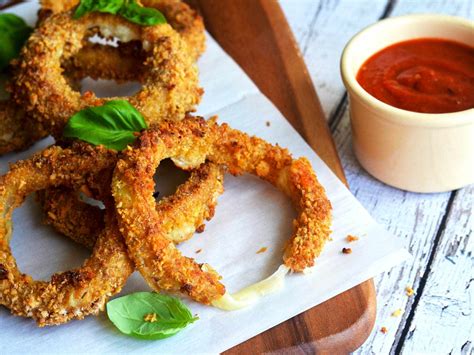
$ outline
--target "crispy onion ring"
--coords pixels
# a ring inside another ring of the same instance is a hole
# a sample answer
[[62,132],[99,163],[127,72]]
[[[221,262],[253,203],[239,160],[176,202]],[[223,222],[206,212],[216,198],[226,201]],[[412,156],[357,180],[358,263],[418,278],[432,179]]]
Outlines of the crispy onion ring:
[[197,166],[207,160],[227,167],[230,172],[235,175],[246,173],[253,174],[272,184],[291,197],[299,213],[294,222],[294,232],[286,246],[283,259],[285,266],[294,271],[301,271],[314,265],[314,260],[320,253],[330,234],[331,214],[331,205],[310,164],[305,158],[294,160],[287,150],[270,144],[259,138],[251,137],[224,124],[220,126],[213,121],[207,122],[203,119],[188,118],[180,122],[161,124],[158,129],[151,129],[142,134],[136,147],[128,149],[116,166],[112,183],[112,192],[115,199],[119,222],[130,254],[137,268],[152,288],[183,292],[195,300],[205,304],[216,303],[225,293],[225,288],[219,281],[219,276],[211,267],[199,265],[192,259],[183,256],[170,241],[163,237],[162,221],[163,217],[156,212],[152,195],[154,190],[153,173],[162,159],[170,158],[179,166],[186,168]]
[[[175,243],[180,243],[191,238],[195,231],[201,227],[204,219],[209,220],[213,217],[217,198],[223,191],[224,170],[216,164],[208,163],[195,170],[184,184],[180,185],[174,194],[163,198],[157,202],[156,207],[159,214],[164,213],[163,227],[167,230],[167,238]],[[104,227],[104,210],[81,201],[78,192],[62,186],[57,188],[44,190],[38,194],[43,206],[44,215],[44,223],[50,225],[69,238],[86,247],[92,249],[100,233]],[[81,190],[87,195],[95,197],[96,193],[90,191],[89,186],[86,190]],[[101,183],[105,180],[101,176]]]
[[[13,314],[34,318],[40,326],[61,324],[72,319],[81,319],[90,314],[96,314],[102,309],[108,297],[120,291],[125,282],[134,269],[132,261],[129,259],[126,246],[119,230],[113,205],[110,200],[110,179],[102,180],[103,189],[99,193],[106,206],[104,226],[94,243],[90,241],[86,243],[89,247],[94,244],[92,255],[81,268],[52,275],[51,282],[35,281],[20,272],[9,247],[9,241],[11,234],[11,219],[13,210],[21,204],[26,196],[35,191],[53,187],[64,186],[71,189],[77,189],[95,180],[97,176],[105,177],[110,172],[116,160],[116,155],[100,147],[95,148],[77,143],[73,149],[63,149],[57,146],[53,146],[25,161],[21,161],[13,165],[8,173],[0,178],[0,258],[0,304],[9,308]],[[155,209],[165,216],[163,228],[167,230],[167,237],[179,234],[189,235],[207,218],[213,213],[216,195],[210,195],[211,201],[207,200],[201,189],[207,185],[200,183],[205,174],[213,175],[208,179],[215,181],[222,172],[216,165],[207,164],[191,174],[191,178],[177,189],[175,196],[160,201]]]
[[99,105],[114,98],[98,98],[92,93],[81,94],[69,86],[62,74],[61,59],[66,60],[77,54],[84,44],[83,39],[91,28],[99,27],[101,32],[105,37],[114,36],[125,42],[132,40],[140,40],[147,55],[144,64],[146,79],[140,91],[126,99],[141,112],[149,124],[166,119],[176,120],[184,117],[185,113],[193,110],[200,99],[203,90],[198,85],[197,68],[192,58],[187,53],[187,45],[175,31],[167,24],[144,27],[131,23],[120,17],[101,13],[91,13],[77,20],[73,20],[71,11],[49,16],[31,36],[22,51],[20,58],[15,66],[15,74],[10,90],[17,103],[22,104],[47,131],[58,137],[70,117],[80,110],[90,106]]
[[47,134],[44,130],[38,129],[37,125],[31,120],[25,119],[25,112],[12,101],[8,100],[0,101],[0,155],[15,151],[26,149],[38,140],[46,136]]
[[[145,59],[145,52],[135,43],[119,43],[117,47],[90,43],[86,43],[78,54],[63,64],[68,74],[81,79],[86,76],[96,79],[107,79],[120,81],[143,80],[141,64]],[[146,0],[141,2],[143,6],[155,8],[162,12],[168,22],[181,36],[188,47],[188,52],[194,60],[198,59],[205,49],[204,23],[201,16],[187,4],[178,0]],[[45,0],[40,2],[42,7],[38,14],[40,23],[52,14],[70,10],[78,4],[79,0],[65,1],[55,1]]]
[[[146,58],[146,53],[136,41],[128,43],[119,43],[118,48],[94,43],[89,43],[86,37],[84,45],[76,55],[61,63],[65,71],[64,74],[71,82],[78,81],[88,76],[94,79],[107,79],[119,82],[130,81],[138,81],[143,82],[145,78],[142,64]],[[15,151],[24,150],[40,139],[48,135],[47,131],[26,115],[25,111],[13,102],[8,100],[0,102],[0,155]],[[186,4],[178,0],[148,0],[142,2],[144,6],[156,8],[163,13],[169,23],[181,36],[186,43],[191,57],[196,61],[204,51],[205,45],[204,24],[202,18]],[[42,0],[38,23],[44,22],[51,14],[70,10],[78,4],[78,0],[66,0],[60,1]]]
[[[183,39],[188,45],[191,54],[196,60],[204,52],[205,48],[204,22],[201,16],[187,4],[179,0],[140,0],[139,3],[146,7],[154,8],[162,12],[170,25],[181,35]],[[39,12],[39,22],[43,21],[52,14],[67,11],[72,9],[79,4],[79,0],[64,0],[60,1],[54,0],[40,0],[41,8]],[[96,61],[100,66],[100,61],[96,60]]]
[[5,305],[15,314],[34,318],[40,325],[59,324],[73,318],[81,318],[88,314],[98,313],[108,296],[118,291],[125,281],[126,270],[131,264],[114,220],[114,213],[107,214],[106,228],[99,238],[92,255],[81,268],[53,275],[50,282],[34,281],[19,271],[9,246],[9,241],[11,234],[11,219],[13,210],[21,204],[26,196],[34,191],[53,186],[65,185],[76,188],[87,182],[89,176],[111,168],[107,152],[84,147],[81,151],[64,150],[58,147],[51,147],[28,160],[19,162],[13,165],[8,173],[0,178],[0,268],[2,272],[0,276],[0,304]]

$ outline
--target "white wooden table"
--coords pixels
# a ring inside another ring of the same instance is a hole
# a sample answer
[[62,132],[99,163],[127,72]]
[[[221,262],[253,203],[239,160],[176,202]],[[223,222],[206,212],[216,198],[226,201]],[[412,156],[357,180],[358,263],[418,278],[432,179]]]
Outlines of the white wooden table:
[[[440,13],[460,16],[474,20],[474,0],[282,0],[281,4],[296,37],[318,92],[332,132],[352,191],[378,222],[404,241],[412,256],[412,260],[376,278],[378,312],[375,328],[365,344],[358,350],[360,354],[415,353],[474,354],[474,315],[473,311],[474,291],[474,238],[472,234],[474,217],[473,203],[474,185],[452,192],[436,194],[415,194],[392,188],[376,180],[363,170],[356,160],[352,151],[347,96],[339,74],[339,61],[344,45],[356,32],[382,18],[412,13]],[[405,293],[406,286],[411,286],[416,294],[409,298]],[[398,308],[403,313],[397,317],[391,316]],[[379,330],[385,326],[388,331],[385,335]]]

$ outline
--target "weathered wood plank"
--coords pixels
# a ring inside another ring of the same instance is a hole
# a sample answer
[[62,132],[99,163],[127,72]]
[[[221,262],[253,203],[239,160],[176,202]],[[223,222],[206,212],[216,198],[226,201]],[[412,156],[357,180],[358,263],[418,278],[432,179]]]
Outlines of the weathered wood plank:
[[318,1],[310,0],[283,0],[281,3],[292,29],[295,33],[306,63],[321,101],[327,119],[332,115],[345,91],[339,72],[339,59],[345,44],[353,35],[364,27],[376,21],[384,13],[387,1],[360,0],[356,1],[350,0],[322,0]]
[[[358,198],[378,221],[385,224],[395,235],[403,237],[408,240],[410,252],[415,256],[412,262],[376,278],[376,286],[378,294],[378,316],[375,329],[364,346],[360,349],[360,353],[387,353],[394,350],[398,344],[399,338],[406,326],[407,319],[413,305],[413,298],[408,298],[404,293],[405,285],[411,285],[416,291],[424,281],[420,278],[426,270],[430,254],[436,251],[439,246],[433,244],[435,237],[446,209],[450,194],[424,195],[407,193],[387,187],[367,175],[355,160],[350,147],[350,131],[349,118],[346,113],[335,134],[336,141],[351,188]],[[454,14],[473,18],[472,4],[464,1],[405,1],[401,0],[395,4],[392,15],[400,15],[409,13],[428,12]],[[443,351],[432,344],[426,342],[418,348],[414,348],[407,345],[412,351]],[[437,319],[436,313],[428,314],[429,309],[424,309],[426,326],[430,327]],[[452,341],[448,332],[439,331],[440,341],[448,344]],[[398,318],[391,316],[392,312],[398,309],[403,309],[403,315]],[[441,271],[442,265],[435,265],[431,272],[435,274]],[[382,326],[386,326],[389,330],[388,334],[383,334],[379,331]],[[419,345],[422,337],[417,337],[417,342]],[[457,281],[447,287],[454,287]],[[466,336],[460,338],[465,340],[461,345],[467,340]],[[450,213],[448,221],[453,218]],[[424,294],[420,296],[424,301]],[[414,311],[416,317],[418,309]],[[409,333],[415,335],[416,331]]]
[[393,10],[391,16],[397,16],[418,13],[435,13],[451,15],[465,17],[470,19],[474,19],[474,2],[463,0],[396,0],[396,2]]
[[[398,309],[402,309],[406,313],[410,309],[413,299],[406,296],[404,290],[407,284],[416,289],[425,270],[429,257],[434,247],[433,238],[439,227],[449,199],[449,193],[424,195],[405,192],[388,186],[376,180],[367,174],[360,166],[354,156],[352,151],[349,120],[347,111],[334,135],[339,153],[352,191],[359,200],[369,211],[376,220],[384,225],[392,233],[405,241],[413,259],[389,272],[376,277],[376,283],[378,307],[377,318],[375,328],[365,345],[361,349],[360,353],[388,353],[396,339],[398,327],[405,322],[406,314],[399,317],[391,317],[391,313]],[[383,335],[379,330],[383,326],[387,327],[389,332]]]
[[[409,193],[388,187],[372,178],[359,166],[352,153],[349,118],[342,100],[342,119],[335,132],[335,137],[352,191],[379,222],[384,224],[392,233],[406,240],[407,245],[414,256],[413,260],[404,265],[378,277],[376,283],[378,294],[378,321],[371,336],[358,353],[388,353],[396,348],[398,338],[402,333],[414,301],[414,297],[406,297],[404,289],[408,284],[416,289],[424,281],[420,279],[426,272],[430,256],[438,246],[433,243],[447,210],[450,194],[422,195]],[[304,50],[304,57],[316,86],[326,113],[334,112],[344,93],[344,89],[340,80],[338,62],[344,45],[350,37],[363,27],[377,20],[386,1],[370,2],[361,1],[341,2],[325,2],[293,1],[289,0],[281,2],[301,46]],[[393,2],[393,15],[421,12],[443,13],[473,18],[473,3],[466,1],[427,1],[399,0]],[[427,327],[438,319],[435,314],[430,314],[431,308],[427,307],[421,313],[427,315],[423,319]],[[432,264],[429,275],[437,275],[440,264]],[[400,308],[404,313],[399,317],[391,317],[392,312]],[[407,353],[424,349],[410,346],[407,339]],[[416,329],[408,334],[413,338],[420,342]],[[385,325],[390,331],[384,335],[378,330]],[[441,330],[437,335],[449,342],[449,335],[442,334]],[[313,11],[314,20],[309,20],[308,11]],[[424,303],[424,294],[421,294],[420,308]],[[450,225],[453,213],[447,216]],[[414,322],[418,319],[416,311]],[[308,24],[314,28],[305,28]]]
[[473,255],[474,249],[473,229],[474,225],[474,185],[470,186],[457,192],[450,212],[448,216],[446,227],[442,233],[436,250],[426,278],[423,292],[416,307],[410,326],[406,331],[404,342],[400,347],[402,351],[409,354],[424,352],[454,353],[471,354],[474,350],[474,317],[473,313],[474,287],[474,259]]

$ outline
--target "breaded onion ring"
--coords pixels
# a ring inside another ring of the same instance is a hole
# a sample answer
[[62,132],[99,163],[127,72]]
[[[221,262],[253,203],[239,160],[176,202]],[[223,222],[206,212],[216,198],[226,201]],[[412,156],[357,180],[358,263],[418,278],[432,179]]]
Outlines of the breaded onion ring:
[[[191,54],[196,60],[205,51],[205,44],[204,23],[202,17],[186,3],[180,0],[142,0],[137,2],[146,7],[154,8],[162,12],[169,24],[181,35],[183,39],[188,45]],[[54,0],[40,0],[41,8],[38,15],[40,23],[52,14],[71,10],[79,4],[79,0],[64,0],[60,1]],[[99,60],[95,61],[100,64]]]
[[226,124],[219,126],[215,122],[191,117],[179,122],[161,124],[159,128],[146,131],[142,134],[135,148],[129,148],[118,163],[115,169],[112,185],[112,192],[115,199],[119,222],[131,257],[138,269],[151,287],[157,290],[181,291],[197,301],[208,304],[218,301],[225,293],[225,288],[219,281],[219,275],[208,266],[199,265],[192,259],[183,256],[170,241],[165,238],[162,226],[163,217],[155,210],[153,195],[154,187],[153,174],[160,161],[169,157],[179,166],[186,168],[197,166],[207,160],[227,167],[230,172],[235,175],[246,173],[253,174],[274,185],[291,197],[299,213],[293,223],[295,231],[285,247],[284,264],[293,271],[301,271],[314,265],[314,260],[320,253],[330,234],[331,212],[331,205],[308,160],[304,158],[294,160],[286,149],[271,145],[263,140],[232,129]]
[[[136,41],[128,43],[119,43],[117,48],[105,45],[89,43],[86,37],[84,45],[76,55],[61,63],[65,70],[64,75],[70,80],[78,81],[88,76],[94,79],[107,79],[119,82],[130,81],[138,81],[142,82],[146,79],[142,64],[146,58],[146,53]],[[0,155],[15,151],[24,150],[40,139],[48,135],[47,131],[26,115],[25,111],[11,101],[0,101]],[[195,61],[205,50],[204,22],[200,16],[186,4],[178,0],[148,0],[143,2],[144,6],[156,8],[163,13],[169,23],[181,36],[188,46],[188,50]],[[78,4],[78,0],[72,0],[54,1],[44,0],[40,2],[42,7],[39,13],[38,25],[52,14],[72,9]]]
[[116,36],[123,42],[134,40],[140,40],[147,55],[143,65],[146,78],[140,91],[126,99],[141,112],[149,124],[166,119],[176,120],[184,117],[185,113],[193,110],[200,99],[203,90],[198,85],[197,68],[193,60],[187,53],[187,45],[175,31],[167,24],[143,27],[129,22],[120,17],[102,13],[90,13],[77,20],[73,20],[71,11],[50,16],[35,30],[22,50],[20,58],[15,66],[15,74],[10,90],[17,103],[22,104],[43,127],[57,137],[61,135],[64,126],[73,114],[89,106],[100,105],[113,98],[98,98],[91,92],[82,95],[70,87],[62,74],[61,59],[67,60],[77,54],[84,44],[83,38],[91,28],[99,27],[101,32],[105,37]]
[[82,318],[86,315],[96,313],[102,308],[107,297],[118,291],[124,283],[128,275],[133,270],[121,237],[114,220],[115,214],[109,212],[104,231],[98,239],[92,255],[81,268],[53,275],[50,282],[34,281],[19,271],[9,246],[12,226],[11,221],[13,210],[21,204],[26,196],[34,191],[53,186],[65,185],[76,188],[87,182],[89,176],[111,168],[108,153],[104,150],[85,147],[80,151],[64,150],[58,147],[51,147],[28,160],[16,162],[8,173],[0,178],[0,261],[0,304],[9,308],[13,314],[35,318],[40,326],[62,323],[74,318]]
[[12,101],[10,100],[0,101],[0,155],[15,151],[24,150],[40,139],[46,136],[47,134],[44,130],[40,129],[34,121],[25,118],[25,112]]
[[[207,163],[192,172],[188,180],[180,186],[174,194],[163,198],[156,203],[157,212],[164,215],[163,226],[167,231],[166,238],[175,243],[179,243],[191,238],[195,231],[201,226],[204,219],[209,220],[213,217],[217,198],[223,191],[224,170],[216,164]],[[77,191],[62,186],[54,189],[43,190],[38,194],[43,206],[44,216],[44,222],[71,239],[91,250],[104,226],[104,210],[81,201]],[[88,186],[86,195],[94,195]]]
[[[146,54],[137,43],[118,43],[118,47],[91,43],[86,43],[79,53],[63,64],[69,76],[80,79],[86,76],[96,79],[106,79],[120,81],[142,81],[143,77],[141,65],[144,61]],[[201,16],[187,4],[178,0],[147,0],[141,2],[144,6],[154,8],[162,12],[168,22],[181,36],[188,47],[189,54],[196,61],[205,50],[205,43],[204,24]],[[47,1],[40,1],[42,7],[39,12],[39,24],[52,14],[70,10],[78,4],[79,0],[65,1]]]
[[[125,282],[134,269],[132,261],[129,259],[126,246],[119,230],[113,205],[108,202],[110,194],[110,179],[103,180],[99,193],[106,206],[104,227],[99,234],[95,243],[87,242],[88,247],[94,245],[92,256],[80,268],[53,275],[50,282],[35,281],[20,272],[9,247],[9,241],[11,234],[11,219],[13,210],[21,204],[26,196],[35,191],[51,187],[64,186],[75,189],[88,184],[99,176],[106,177],[115,163],[117,155],[99,147],[93,148],[86,145],[76,144],[73,149],[65,149],[55,146],[35,155],[29,160],[17,162],[6,175],[0,177],[0,247],[0,304],[9,308],[13,314],[34,318],[40,326],[61,324],[72,319],[81,319],[90,314],[96,314],[102,309],[108,297],[120,291]],[[207,164],[193,173],[188,181],[179,187],[175,196],[158,202],[157,210],[161,215],[165,215],[163,228],[167,230],[166,235],[191,234],[202,221],[212,215],[217,195],[207,194],[208,198],[203,197],[207,193],[205,184],[201,184],[201,180],[205,174],[213,174],[212,179],[217,181],[222,172],[216,165]]]

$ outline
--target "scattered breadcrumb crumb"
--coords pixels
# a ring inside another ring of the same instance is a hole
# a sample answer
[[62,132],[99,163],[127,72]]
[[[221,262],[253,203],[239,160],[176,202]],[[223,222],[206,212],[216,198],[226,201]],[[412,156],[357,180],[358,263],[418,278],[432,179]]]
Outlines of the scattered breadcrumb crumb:
[[380,331],[384,334],[385,334],[389,331],[388,330],[384,325],[383,327],[381,327]]
[[266,121],[266,126],[269,127],[270,127],[271,124],[270,121]]
[[157,313],[148,313],[150,314],[146,314],[143,319],[144,319],[145,322],[153,323],[157,321],[158,319],[158,318],[156,314]]
[[342,248],[342,253],[345,254],[350,254],[352,253],[352,249],[350,248]]
[[201,224],[196,230],[197,233],[201,233],[204,232],[205,228],[205,224]]
[[257,254],[263,253],[267,251],[268,248],[267,247],[263,247],[259,249],[256,253]]
[[346,240],[349,242],[353,242],[359,240],[359,237],[352,235],[347,235]]
[[394,312],[392,312],[391,316],[394,317],[398,317],[402,314],[402,310],[400,309],[395,310]]
[[410,296],[414,295],[414,291],[412,287],[408,286],[405,288],[405,292],[408,297],[410,297]]
[[196,254],[200,253],[202,250],[203,249],[199,249],[195,251]]

